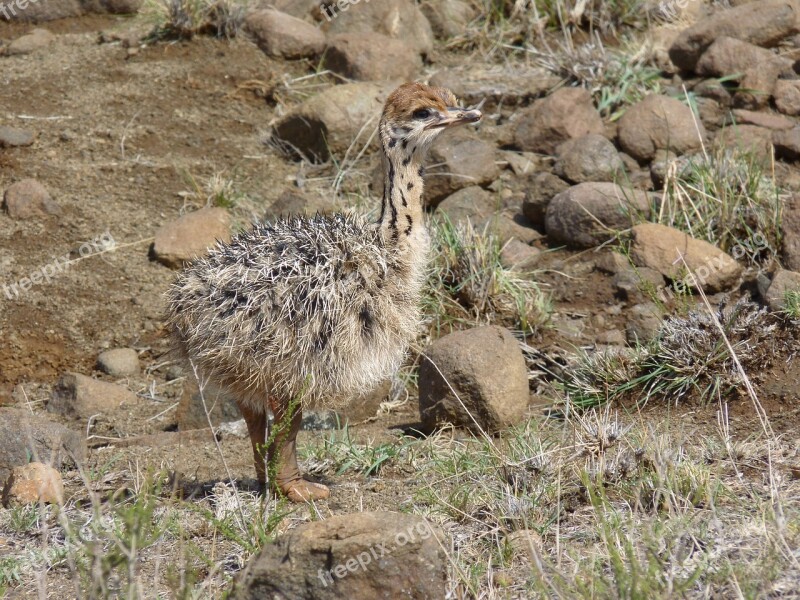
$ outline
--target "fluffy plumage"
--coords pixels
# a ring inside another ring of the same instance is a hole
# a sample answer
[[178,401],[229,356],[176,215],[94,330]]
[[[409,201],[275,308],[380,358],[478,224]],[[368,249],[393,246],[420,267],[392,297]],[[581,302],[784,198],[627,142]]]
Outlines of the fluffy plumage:
[[297,217],[256,225],[252,230],[237,236],[230,244],[220,244],[206,256],[195,261],[179,275],[169,291],[170,319],[181,347],[204,375],[229,388],[241,398],[262,398],[266,392],[290,398],[302,396],[304,401],[329,404],[366,390],[396,371],[418,326],[418,302],[425,275],[426,243],[411,252],[399,252],[384,237],[379,226],[360,216],[338,214],[331,216]]

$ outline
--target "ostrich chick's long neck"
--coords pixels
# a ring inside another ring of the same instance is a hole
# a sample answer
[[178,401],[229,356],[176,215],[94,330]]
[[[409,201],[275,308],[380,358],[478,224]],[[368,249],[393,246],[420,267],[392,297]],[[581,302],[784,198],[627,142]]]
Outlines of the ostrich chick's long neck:
[[384,144],[384,191],[379,224],[387,240],[391,240],[401,245],[413,242],[417,232],[424,229],[422,200],[423,188],[421,157],[406,141],[393,139]]

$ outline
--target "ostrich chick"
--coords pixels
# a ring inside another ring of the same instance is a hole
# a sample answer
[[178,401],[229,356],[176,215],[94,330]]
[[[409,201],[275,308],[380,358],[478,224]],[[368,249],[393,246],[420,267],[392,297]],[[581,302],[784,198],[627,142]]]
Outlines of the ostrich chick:
[[[419,301],[426,274],[429,239],[423,216],[423,161],[432,142],[446,128],[481,120],[481,112],[460,107],[451,91],[410,82],[396,89],[387,99],[379,127],[385,169],[382,208],[377,222],[349,214],[293,218],[260,224],[197,259],[178,275],[168,292],[168,325],[182,354],[191,361],[202,379],[211,380],[235,396],[249,430],[259,483],[266,483],[268,464],[270,487],[296,502],[327,498],[328,487],[302,478],[296,461],[296,437],[301,425],[301,408],[310,404],[321,404],[367,391],[398,370],[408,346],[418,332]],[[276,428],[267,441],[267,408],[273,412]]]

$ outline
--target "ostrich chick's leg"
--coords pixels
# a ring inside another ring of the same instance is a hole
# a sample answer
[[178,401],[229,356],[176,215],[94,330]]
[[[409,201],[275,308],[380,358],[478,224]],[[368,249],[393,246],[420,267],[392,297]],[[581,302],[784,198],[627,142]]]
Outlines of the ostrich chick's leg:
[[259,411],[253,409],[243,403],[238,406],[245,420],[251,441],[256,473],[258,481],[263,487],[266,481],[265,455],[267,420],[266,408]]
[[274,426],[276,431],[267,450],[271,476],[270,483],[274,490],[282,492],[290,501],[299,502],[328,498],[329,491],[326,486],[303,479],[300,473],[296,456],[296,438],[302,424],[302,410],[298,406],[292,414],[288,414],[289,403],[278,398],[270,397],[270,404],[274,417]]

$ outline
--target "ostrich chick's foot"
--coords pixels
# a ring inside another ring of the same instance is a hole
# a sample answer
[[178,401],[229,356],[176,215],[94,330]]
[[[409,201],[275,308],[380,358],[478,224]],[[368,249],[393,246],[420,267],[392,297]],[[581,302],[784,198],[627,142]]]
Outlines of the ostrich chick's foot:
[[301,476],[296,457],[296,438],[302,423],[302,410],[298,407],[289,419],[287,418],[286,409],[279,401],[273,400],[271,406],[275,419],[274,426],[277,430],[273,440],[269,446],[267,454],[269,459],[271,477],[270,481],[273,491],[283,495],[292,502],[300,503],[328,498],[329,494],[328,486],[306,480]]

